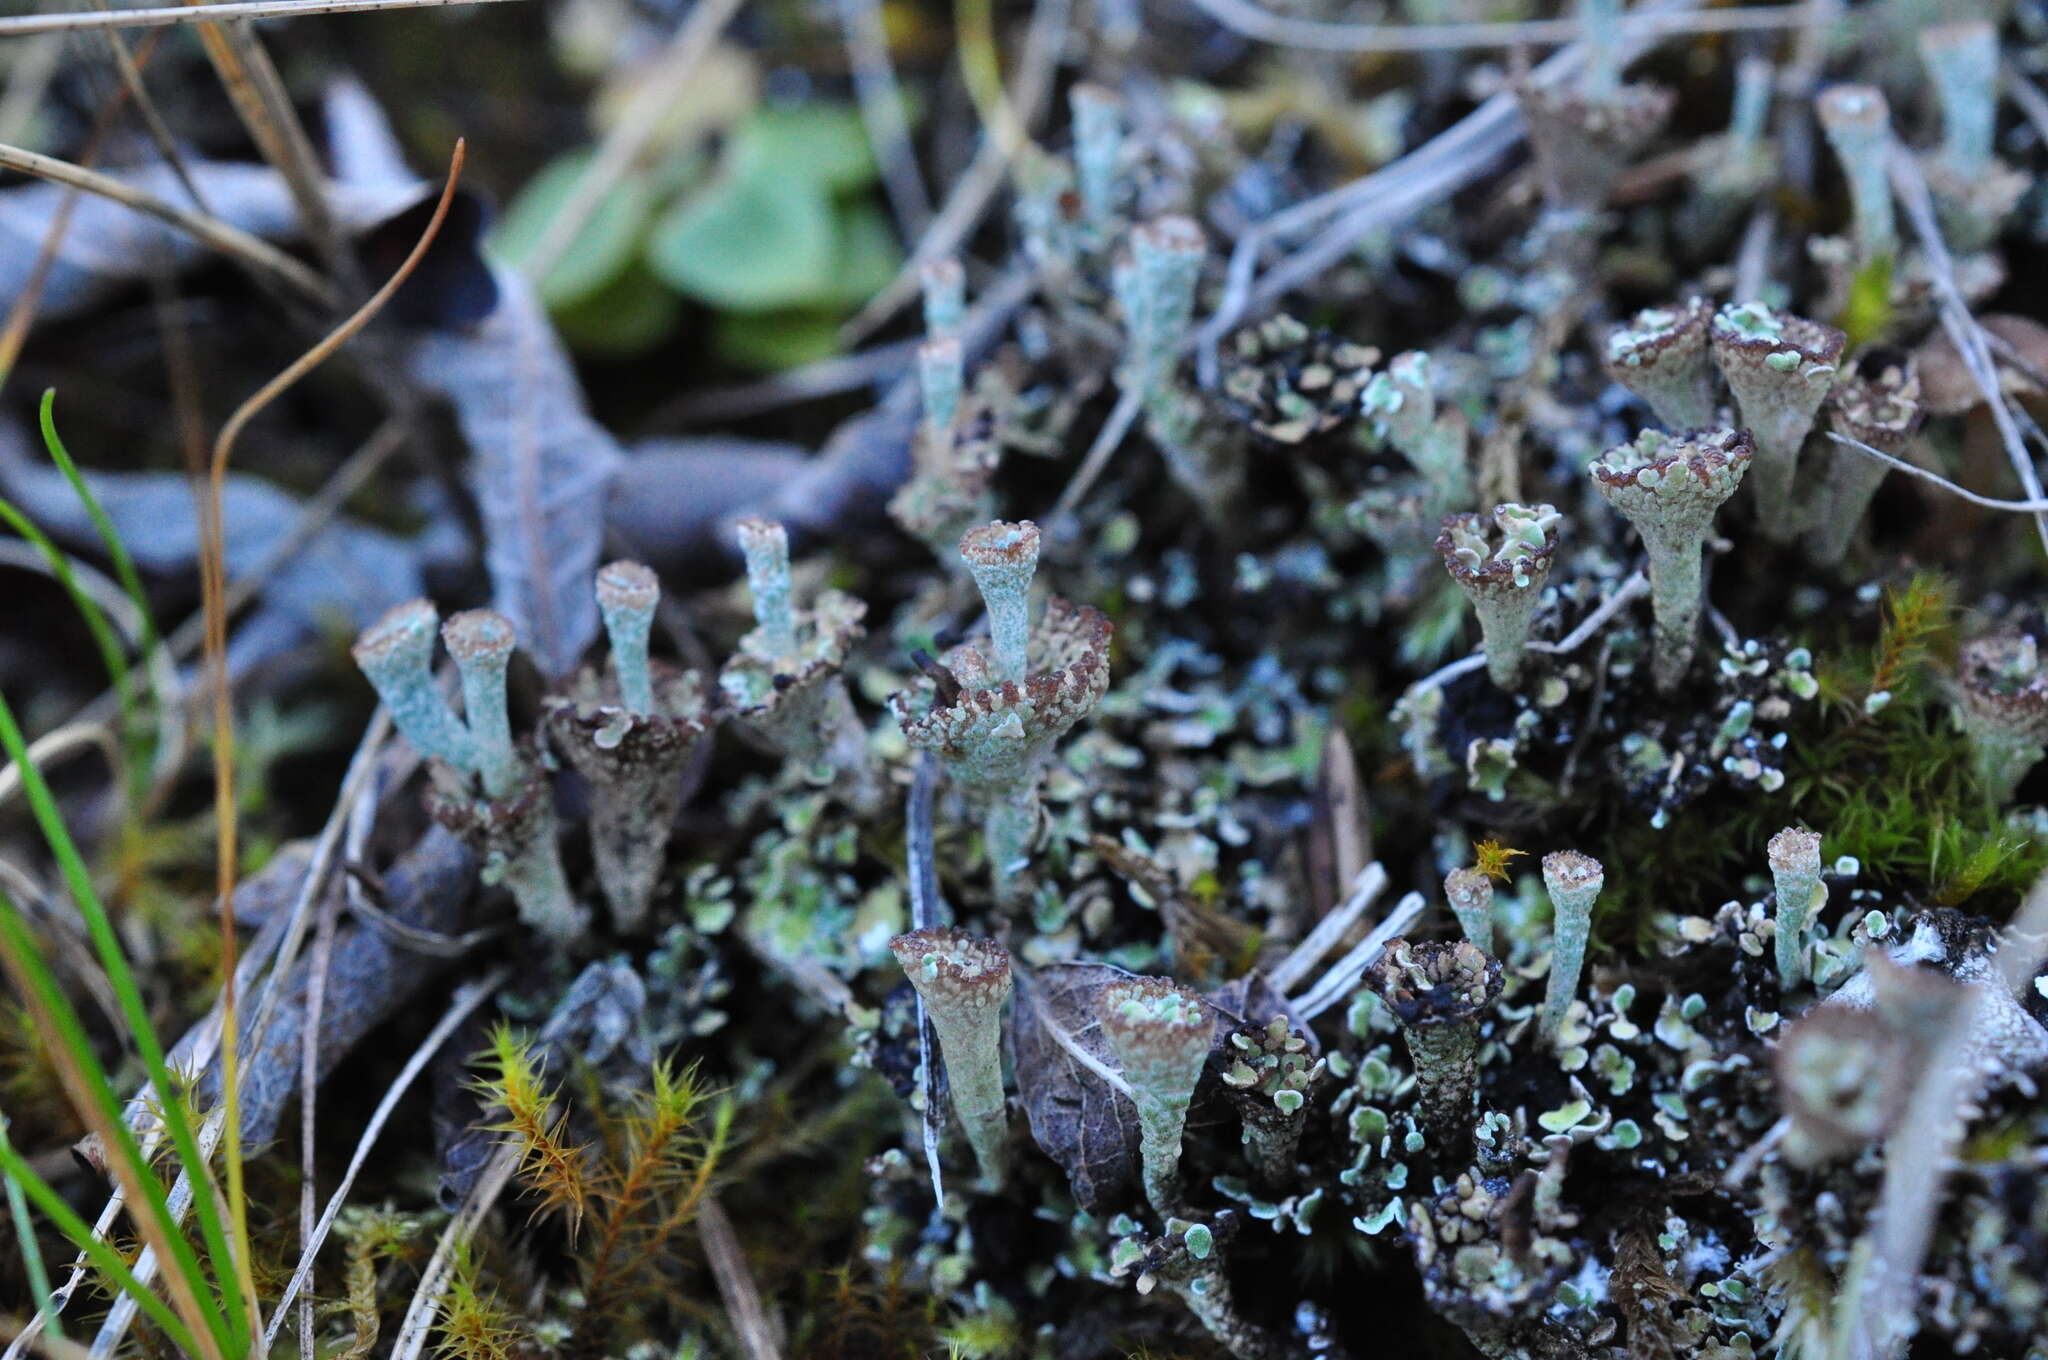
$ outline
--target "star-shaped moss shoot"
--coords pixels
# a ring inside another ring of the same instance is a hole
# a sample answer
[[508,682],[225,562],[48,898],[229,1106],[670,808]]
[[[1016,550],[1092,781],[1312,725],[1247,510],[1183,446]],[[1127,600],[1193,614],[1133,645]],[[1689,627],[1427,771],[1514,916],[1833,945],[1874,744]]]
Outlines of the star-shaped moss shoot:
[[1001,1011],[1013,988],[1010,952],[1000,943],[951,928],[930,928],[896,936],[889,946],[924,1003],[938,1037],[953,1105],[986,1181],[991,1186],[1001,1184],[1007,1168],[1008,1122],[1001,1061]]
[[1806,932],[1828,894],[1822,879],[1821,834],[1808,830],[1788,827],[1772,837],[1766,851],[1775,890],[1776,909],[1774,919],[1775,961],[1782,988],[1789,992],[1808,977],[1804,946]]
[[1412,942],[1404,938],[1391,941],[1365,975],[1365,982],[1399,1022],[1417,1074],[1419,1109],[1424,1129],[1442,1165],[1461,1165],[1469,1147],[1476,1109],[1479,1041],[1483,1022],[1503,990],[1501,965],[1470,942]]
[[1636,528],[1645,545],[1655,627],[1654,685],[1661,694],[1675,691],[1690,664],[1696,644],[1702,589],[1702,554],[1717,510],[1731,497],[1752,462],[1754,445],[1746,431],[1695,431],[1681,437],[1646,431],[1630,443],[1607,450],[1589,469],[1598,492]]
[[665,852],[683,793],[683,772],[698,741],[714,722],[699,675],[656,664],[649,657],[649,638],[660,591],[654,572],[640,563],[620,560],[598,570],[595,592],[610,644],[611,667],[586,667],[571,680],[565,692],[546,700],[544,726],[553,747],[588,781],[591,803],[590,828],[598,876],[618,929],[632,932],[642,923],[665,862]]
[[1711,326],[1712,356],[1731,386],[1743,423],[1755,442],[1755,464],[1750,476],[1762,532],[1775,542],[1790,542],[1803,527],[1793,503],[1794,482],[1803,443],[1834,381],[1847,337],[1839,330],[1755,303],[1725,305],[1715,316]]
[[1495,507],[1491,526],[1477,513],[1447,515],[1435,546],[1449,573],[1472,604],[1480,624],[1489,675],[1500,689],[1512,690],[1519,678],[1530,630],[1555,554],[1561,517],[1551,505],[1528,506],[1509,503]]
[[1494,903],[1494,888],[1490,876],[1474,866],[1453,869],[1443,881],[1446,898],[1466,938],[1483,952],[1492,954],[1494,937],[1493,907]]
[[2010,214],[2034,179],[2006,165],[1993,154],[2000,75],[1997,31],[1989,21],[1971,21],[1923,28],[1918,35],[1919,49],[1942,108],[1943,138],[1939,150],[1920,159],[1934,201],[1945,241],[1953,252],[1978,252],[1992,244]]
[[1044,763],[1057,740],[1094,709],[1107,688],[1110,623],[1096,610],[1053,599],[1034,627],[1030,616],[1029,593],[1040,545],[1036,524],[993,522],[968,532],[959,549],[988,607],[992,635],[985,646],[969,644],[952,650],[918,694],[898,693],[889,700],[911,746],[937,754],[953,781],[981,811],[986,847],[999,899],[1012,903],[1024,892],[1029,854],[1039,821],[1039,786]]
[[1553,907],[1551,962],[1541,1020],[1542,1034],[1555,1038],[1577,991],[1589,935],[1592,910],[1604,885],[1604,867],[1598,860],[1579,852],[1566,850],[1545,855],[1542,864],[1542,877]]
[[737,524],[757,627],[742,637],[737,650],[720,671],[719,684],[738,719],[789,757],[813,767],[829,766],[863,782],[866,774],[866,737],[845,687],[841,668],[863,631],[866,603],[833,589],[820,592],[808,611],[794,608],[787,534],[781,524],[749,516]]
[[1128,978],[1109,983],[1100,993],[1101,1029],[1129,1087],[1139,1122],[1142,1183],[1149,1203],[1162,1217],[1179,1210],[1183,1191],[1179,1167],[1183,1129],[1195,1089],[1211,1047],[1214,1021],[1202,996],[1165,978]]
[[1646,402],[1666,429],[1682,431],[1711,425],[1715,415],[1708,344],[1712,307],[1703,299],[1695,296],[1675,307],[1646,309],[1608,333],[1603,358],[1607,375]]
[[[1860,365],[1858,374],[1835,388],[1830,399],[1829,420],[1834,431],[1896,457],[1912,443],[1926,414],[1919,382],[1908,358],[1895,352],[1873,352]],[[1809,540],[1809,554],[1820,564],[1838,563],[1847,552],[1875,494],[1889,469],[1886,465],[1855,450],[1837,446],[1832,449],[1820,516]]]
[[1244,1124],[1243,1139],[1256,1178],[1270,1189],[1291,1184],[1297,1174],[1295,1155],[1308,1113],[1308,1101],[1325,1070],[1325,1062],[1310,1051],[1308,1038],[1292,1030],[1285,1016],[1276,1014],[1265,1025],[1248,1024],[1231,1033],[1224,1046],[1222,1080]]
[[1988,795],[1998,804],[2010,801],[2024,775],[2048,752],[2048,677],[2043,674],[2035,638],[2016,631],[1975,640],[1961,648],[1952,694],[1955,717],[1970,744],[1978,777]]
[[572,896],[560,861],[552,785],[541,765],[513,743],[509,720],[507,672],[517,644],[514,626],[503,616],[487,609],[454,614],[442,627],[442,639],[457,667],[464,697],[465,723],[473,764],[467,769],[436,764],[429,808],[436,818],[485,852],[484,880],[503,883],[514,897],[522,921],[556,939],[575,940],[587,932],[588,913]]
[[1850,192],[1856,260],[1860,267],[1897,256],[1898,242],[1888,162],[1892,143],[1888,104],[1882,92],[1873,86],[1847,84],[1830,87],[1815,98],[1815,109],[1826,138],[1837,159]]
[[1826,1005],[1813,1008],[1786,1031],[1778,1046],[1774,1065],[1789,1126],[1782,1148],[1788,1160],[1808,1168],[1858,1151],[1888,1132],[1898,1118],[1911,1083],[1900,1071],[1910,1064],[1906,1046],[1874,1010]]

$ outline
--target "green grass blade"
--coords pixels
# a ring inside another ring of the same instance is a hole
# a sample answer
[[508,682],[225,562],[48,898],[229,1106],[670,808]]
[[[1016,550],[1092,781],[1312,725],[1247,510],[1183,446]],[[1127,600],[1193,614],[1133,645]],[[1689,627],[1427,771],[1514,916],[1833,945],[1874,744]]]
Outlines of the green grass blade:
[[[39,1302],[38,1307],[47,1310],[46,1330],[56,1339],[62,1340],[64,1335],[57,1312],[52,1308],[53,1290],[46,1268],[36,1244],[36,1235],[25,1193],[13,1176],[0,1169],[0,1180],[4,1180],[10,1216],[17,1236],[32,1294]],[[0,1114],[0,1162],[15,1153],[8,1135],[8,1122],[4,1114]]]
[[[201,1353],[193,1333],[168,1305],[134,1275],[119,1252],[93,1234],[92,1228],[30,1166],[4,1137],[0,1137],[0,1177],[6,1180],[11,1197],[23,1192],[105,1276],[115,1282],[162,1330],[178,1350],[191,1356]],[[49,1283],[38,1262],[36,1290],[45,1301],[49,1298]],[[52,1334],[62,1337],[53,1314],[48,1327]]]
[[[208,1190],[210,1164],[201,1153],[194,1130],[174,1092],[165,1055],[109,917],[92,884],[90,875],[45,779],[28,758],[27,745],[9,704],[0,696],[0,743],[20,769],[23,791],[90,936],[150,1080],[160,1097],[164,1123],[180,1162],[194,1182],[193,1206],[218,1278],[228,1282],[236,1278],[235,1262],[218,1205]],[[238,1289],[222,1289],[234,1355],[245,1351],[251,1339],[249,1316]],[[134,1143],[116,1109],[116,1127],[131,1148]],[[18,915],[11,908],[0,916],[19,924]],[[227,1137],[239,1137],[237,1130],[228,1130]]]
[[68,557],[34,522],[5,498],[0,498],[0,519],[37,550],[49,564],[54,577],[67,593],[88,627],[115,689],[121,712],[124,732],[132,732],[135,709],[131,674],[124,646],[101,607],[77,582]]
[[49,453],[74,490],[106,547],[117,578],[137,609],[141,624],[139,654],[146,658],[154,652],[159,636],[137,569],[122,537],[83,477],[58,434],[54,422],[54,389],[47,389],[43,395],[40,407],[41,430]]
[[[165,1269],[176,1269],[190,1285],[203,1308],[212,1295],[210,1283],[191,1243],[178,1231],[162,1186],[122,1115],[122,1108],[76,1012],[44,960],[23,914],[10,894],[0,891],[0,950],[24,995],[38,1004],[41,1021],[56,1032],[43,1035],[46,1042],[70,1056],[85,1085],[100,1126],[111,1134],[106,1151],[134,1173],[132,1180],[140,1186],[147,1206],[134,1206],[135,1212],[147,1212],[165,1228],[172,1258]],[[233,1338],[224,1317],[210,1319],[210,1329],[225,1352],[238,1353],[226,1343]],[[10,1178],[36,1198],[34,1184],[10,1173]],[[178,1108],[175,1098],[164,1098],[167,1119]],[[205,1198],[203,1187],[194,1195],[195,1203]]]

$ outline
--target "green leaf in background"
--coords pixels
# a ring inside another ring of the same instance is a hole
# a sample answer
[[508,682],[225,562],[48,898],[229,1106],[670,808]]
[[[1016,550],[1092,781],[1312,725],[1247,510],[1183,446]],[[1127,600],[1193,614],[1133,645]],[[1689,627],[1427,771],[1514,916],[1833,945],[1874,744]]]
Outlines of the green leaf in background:
[[843,313],[838,307],[824,310],[789,310],[769,312],[733,312],[720,317],[716,346],[721,356],[735,364],[765,370],[788,368],[826,358],[839,351],[838,329]]
[[[586,300],[616,280],[634,260],[653,207],[652,192],[645,179],[628,175],[606,193],[588,220],[539,285],[542,299],[551,308],[565,307]],[[495,255],[514,268],[523,268],[526,255],[538,244],[564,203],[572,196],[592,155],[586,150],[561,156],[542,169],[515,199],[490,233],[488,244]]]
[[831,273],[828,301],[850,308],[865,304],[894,278],[904,259],[887,213],[873,200],[864,198],[844,206],[838,215],[837,261]]
[[845,104],[810,103],[763,107],[737,129],[731,154],[736,173],[758,172],[803,179],[834,195],[862,189],[876,181],[877,172],[866,130],[856,110]]
[[642,353],[661,342],[675,327],[683,307],[680,299],[645,269],[636,266],[599,292],[555,313],[554,321],[565,342],[580,353],[607,358],[622,358]]
[[732,172],[676,206],[657,223],[648,244],[647,263],[664,281],[682,293],[727,311],[764,311],[816,302],[830,290],[837,252],[834,212],[826,192],[815,182],[766,169],[757,160],[750,173]]

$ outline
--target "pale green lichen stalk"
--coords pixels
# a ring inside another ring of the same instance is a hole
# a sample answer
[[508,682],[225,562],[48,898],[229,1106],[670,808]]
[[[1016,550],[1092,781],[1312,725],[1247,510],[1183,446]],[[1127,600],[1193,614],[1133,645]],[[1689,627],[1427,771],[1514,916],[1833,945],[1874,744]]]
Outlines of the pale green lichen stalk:
[[539,767],[521,757],[511,738],[506,674],[517,643],[512,622],[491,610],[474,610],[452,616],[443,626],[443,641],[457,665],[464,695],[465,715],[484,798],[452,794],[443,803],[448,817],[484,843],[487,855],[485,878],[503,882],[514,898],[523,921],[555,939],[574,940],[588,931],[588,913],[575,901],[561,865],[551,784]]
[[610,641],[610,681],[599,666],[580,671],[563,690],[545,699],[543,728],[553,749],[581,775],[589,788],[591,849],[600,885],[618,930],[631,933],[643,925],[666,863],[666,851],[684,791],[683,774],[697,743],[714,723],[698,674],[654,666],[647,649],[660,591],[654,572],[638,562],[618,561],[599,569],[595,591]]
[[1920,32],[1917,43],[1941,107],[1943,136],[1937,158],[1946,171],[1959,178],[1975,177],[1991,168],[2000,73],[1997,32],[1989,22],[1975,21],[1930,27]]
[[895,694],[889,701],[911,746],[937,754],[951,779],[982,813],[985,845],[1000,899],[1011,903],[1023,893],[1031,847],[1038,830],[1042,766],[1056,741],[1093,709],[1107,688],[1110,626],[1099,612],[1050,600],[1037,627],[1031,625],[1028,601],[1039,536],[1035,524],[988,524],[964,537],[961,552],[983,587],[993,629],[988,654],[973,644],[957,648],[926,670],[933,683],[918,694]]
[[1443,881],[1446,898],[1466,939],[1483,952],[1492,955],[1494,943],[1494,889],[1492,879],[1478,868],[1462,867],[1451,871]]
[[782,524],[751,517],[739,521],[735,530],[741,546],[757,629],[755,649],[767,658],[780,659],[793,657],[797,650],[795,632],[790,564],[787,534]]
[[1541,1020],[1541,1033],[1554,1039],[1577,992],[1590,930],[1592,910],[1604,886],[1604,868],[1598,860],[1573,850],[1548,853],[1542,861],[1543,881],[1553,907],[1551,962]]
[[[1908,362],[1883,362],[1873,374],[1867,370],[1839,385],[1830,396],[1829,424],[1838,433],[1895,457],[1902,455],[1917,433],[1925,414],[1919,380]],[[1820,516],[1809,541],[1809,555],[1819,564],[1830,565],[1844,558],[1889,467],[1854,449],[1837,446],[1832,449]]]
[[1804,526],[1793,499],[1802,446],[1836,377],[1846,338],[1842,331],[1755,303],[1725,305],[1714,317],[1710,331],[1714,360],[1726,378],[1755,447],[1755,464],[1749,477],[1762,533],[1775,542],[1791,542]]
[[927,338],[934,340],[957,336],[965,315],[965,284],[964,271],[957,257],[945,256],[924,262],[919,271],[922,293],[923,315]]
[[465,721],[471,736],[477,771],[487,796],[501,799],[514,791],[523,773],[510,731],[507,677],[510,660],[516,648],[516,634],[511,621],[491,610],[473,610],[454,615],[442,626],[443,641],[457,666],[464,699]]
[[475,773],[475,759],[468,731],[434,681],[431,663],[440,620],[434,606],[426,599],[415,599],[394,607],[360,635],[351,652],[359,668],[369,680],[399,731],[424,755],[442,761],[466,773]]
[[1838,85],[1819,94],[1815,107],[1826,138],[1841,167],[1851,195],[1854,242],[1859,266],[1896,256],[1898,242],[1888,163],[1891,147],[1888,103],[1880,90],[1866,85]]
[[1122,384],[1137,391],[1150,409],[1165,393],[1191,325],[1196,289],[1208,246],[1200,228],[1190,217],[1170,216],[1133,228],[1130,237],[1130,257],[1115,268],[1113,286],[1125,319],[1126,347]]
[[1112,91],[1090,82],[1076,83],[1068,96],[1074,131],[1073,156],[1085,222],[1098,234],[1106,232],[1117,214],[1124,132],[1122,102]]
[[1468,433],[1464,417],[1454,410],[1438,411],[1433,387],[1431,363],[1427,352],[1411,351],[1398,355],[1367,383],[1360,396],[1361,410],[1375,422],[1376,431],[1410,463],[1430,487],[1432,508],[1437,515],[1472,504],[1474,493],[1467,449]]
[[1943,137],[1939,150],[1921,158],[1944,238],[1952,252],[1979,252],[1993,242],[2010,213],[2033,183],[2033,177],[2006,165],[1993,154],[2000,78],[1999,42],[1996,30],[1990,22],[1974,21],[1923,28],[1917,43],[1942,108]]
[[1421,1124],[1442,1165],[1460,1165],[1469,1146],[1476,1113],[1479,1042],[1484,1019],[1503,990],[1501,965],[1470,942],[1414,942],[1396,938],[1365,973],[1365,981],[1398,1022],[1416,1070]]
[[1284,1015],[1274,1015],[1265,1025],[1249,1024],[1233,1032],[1226,1043],[1222,1079],[1243,1121],[1243,1138],[1249,1160],[1259,1181],[1272,1188],[1289,1184],[1296,1174],[1296,1152],[1308,1115],[1310,1095],[1325,1069],[1325,1062],[1311,1053],[1308,1038],[1294,1032]]
[[1029,604],[1030,590],[1038,559],[1041,533],[1032,521],[1013,523],[997,521],[970,530],[961,540],[959,551],[988,609],[993,652],[991,678],[995,684],[1015,683],[1024,679],[1031,628]]
[[1162,1216],[1177,1212],[1183,1198],[1179,1166],[1183,1131],[1194,1092],[1211,1047],[1214,1021],[1204,1000],[1194,992],[1163,978],[1133,978],[1112,982],[1101,992],[1101,1029],[1129,1087],[1138,1118],[1142,1181],[1148,1202]]
[[956,424],[964,388],[964,365],[961,345],[957,337],[945,336],[928,340],[920,345],[917,352],[917,369],[923,405],[926,438],[941,439],[950,435]]
[[1646,402],[1666,429],[1683,431],[1712,424],[1715,413],[1707,335],[1713,308],[1702,298],[1694,297],[1676,307],[1647,309],[1636,314],[1629,323],[1608,332],[1603,357],[1607,375]]
[[1804,946],[1807,929],[1826,900],[1827,892],[1821,876],[1820,833],[1788,827],[1772,837],[1766,851],[1775,891],[1774,956],[1781,987],[1788,992],[1808,978]]
[[1001,1011],[1013,988],[1010,953],[1000,943],[951,928],[931,928],[896,936],[889,946],[924,1003],[939,1041],[952,1102],[988,1186],[1001,1185],[1008,1162],[1008,1116],[1002,1076]]
[[1645,545],[1656,633],[1652,675],[1657,691],[1668,694],[1677,688],[1691,662],[1696,644],[1702,593],[1702,555],[1717,511],[1733,494],[1753,459],[1753,445],[1746,432],[1717,430],[1677,437],[1646,431],[1630,443],[1609,449],[1589,469],[1599,493],[1635,526]]
[[2007,633],[1976,640],[1962,647],[1952,692],[1955,716],[1970,745],[1979,781],[1994,803],[2003,804],[2012,798],[2025,774],[2048,753],[2048,676],[2042,672],[2036,639],[2025,633]]
[[630,713],[642,717],[656,711],[649,656],[649,644],[655,611],[659,601],[659,583],[653,572],[642,563],[620,560],[600,568],[596,578],[595,592],[609,643],[612,665],[621,705]]
[[1482,516],[1467,513],[1446,516],[1436,546],[1449,573],[1471,603],[1480,624],[1489,675],[1502,690],[1512,690],[1519,679],[1529,635],[1556,552],[1561,517],[1551,505],[1502,504],[1494,508],[1491,531]]
[[872,798],[865,731],[846,690],[842,668],[863,631],[865,603],[836,590],[820,591],[805,611],[794,608],[786,533],[782,525],[751,517],[739,521],[736,531],[745,556],[757,627],[741,638],[738,649],[721,670],[718,683],[737,717],[770,743],[814,772],[834,771],[851,779],[857,799]]

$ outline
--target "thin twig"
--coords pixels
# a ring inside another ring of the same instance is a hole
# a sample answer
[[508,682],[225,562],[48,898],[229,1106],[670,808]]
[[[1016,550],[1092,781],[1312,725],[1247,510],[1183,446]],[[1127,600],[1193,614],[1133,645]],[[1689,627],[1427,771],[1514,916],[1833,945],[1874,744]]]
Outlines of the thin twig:
[[620,119],[613,125],[522,265],[525,276],[539,284],[567,251],[610,191],[618,184],[656,132],[741,5],[742,0],[703,0],[692,8],[662,52],[654,60],[654,74],[641,83]]
[[[1420,147],[1373,172],[1250,228],[1239,238],[1226,273],[1225,290],[1213,314],[1191,337],[1201,385],[1212,388],[1219,372],[1218,352],[1222,339],[1255,312],[1316,277],[1354,250],[1359,240],[1372,231],[1387,228],[1466,186],[1520,143],[1526,133],[1513,91],[1502,91],[1489,97],[1479,108]],[[1338,220],[1261,278],[1254,278],[1265,249],[1331,217]],[[1584,62],[1585,47],[1576,43],[1557,52],[1536,68],[1530,79],[1539,84],[1561,79]],[[1630,61],[1650,44],[1650,39],[1625,32],[1614,41],[1617,62]],[[1652,13],[1631,17],[1642,20],[1695,8],[1699,0],[1671,0]]]
[[214,443],[205,496],[201,500],[201,571],[207,666],[213,688],[213,754],[217,885],[221,902],[220,931],[223,962],[222,1107],[228,1132],[225,1157],[226,1189],[240,1252],[237,1263],[252,1318],[260,1316],[248,1262],[249,1243],[242,1180],[243,1163],[239,1119],[239,1032],[237,1028],[234,960],[237,947],[233,892],[239,865],[234,723],[227,671],[227,613],[223,489],[231,456],[242,429],[273,401],[329,357],[372,321],[419,265],[444,223],[465,160],[465,143],[458,138],[435,211],[407,257],[377,291],[341,323],[238,406],[224,423]]
[[[231,973],[235,989],[249,989],[253,1004],[247,1029],[250,1034],[266,1034],[287,989],[278,984],[296,960],[307,930],[312,906],[325,891],[351,807],[370,787],[380,751],[391,730],[388,711],[377,711],[353,755],[330,815],[313,847],[307,870],[290,910],[267,922]],[[174,1054],[183,1070],[205,1071],[220,1048],[230,1015],[228,987],[224,986],[210,1013],[184,1038]],[[96,1355],[112,1355],[137,1313],[133,1300],[123,1294],[113,1303],[92,1345]],[[147,1138],[145,1151],[154,1146],[162,1128],[155,1091],[147,1083],[128,1104],[129,1118]],[[200,1134],[201,1151],[209,1158],[226,1128],[225,1109],[216,1105]],[[147,1283],[157,1271],[155,1252],[145,1250],[133,1266],[137,1278]],[[122,1201],[117,1194],[95,1223],[95,1232],[104,1235],[117,1219]],[[190,1178],[182,1170],[173,1188],[172,1206],[189,1205]],[[274,958],[274,965],[259,985],[255,978],[265,961]],[[80,1268],[74,1262],[74,1282]]]
[[[1920,241],[1939,302],[1942,325],[1986,401],[2020,485],[2032,501],[2048,498],[2003,394],[1983,328],[1973,317],[1956,284],[1952,261],[1935,216],[1931,196],[1914,156],[1894,145],[1889,167],[1894,192],[1902,203]],[[2034,512],[2038,539],[2048,552],[2048,508]]]
[[1326,915],[1266,976],[1267,983],[1283,994],[1292,988],[1333,948],[1385,889],[1388,880],[1384,867],[1374,862],[1361,872],[1346,899]]
[[[1192,0],[1193,4],[1221,24],[1246,37],[1273,44],[1329,52],[1366,53],[1431,52],[1554,44],[1576,40],[1587,31],[1582,19],[1422,24],[1340,23],[1301,19],[1274,13],[1246,0]],[[1660,13],[1628,15],[1610,23],[1615,34],[1643,40],[1668,36],[1792,29],[1808,24],[1817,5],[1795,4],[1712,10],[1698,13]]]
[[[913,765],[912,780],[906,803],[906,875],[914,930],[940,927],[948,913],[940,894],[934,847],[935,805],[939,773],[937,759],[928,752],[920,752]],[[920,991],[916,997],[920,1068],[925,1106],[921,1119],[922,1142],[937,1207],[945,1202],[939,1142],[943,1112],[939,1084],[938,1044],[934,1026]]]
[[699,1233],[719,1292],[735,1334],[748,1360],[781,1360],[781,1351],[773,1326],[730,1219],[715,1194],[706,1193],[699,1203],[697,1216]]
[[482,978],[459,989],[441,1019],[417,1047],[390,1084],[359,1137],[348,1167],[303,1245],[301,1257],[282,1294],[265,1337],[266,1346],[273,1342],[289,1307],[310,1276],[317,1254],[353,1187],[356,1178],[398,1104],[420,1072],[464,1020],[493,995],[509,973],[502,966]]
[[[1001,185],[1016,148],[992,130],[985,131],[979,148],[897,276],[840,329],[841,343],[851,345],[867,337],[919,294],[921,266],[932,260],[959,253],[960,247],[981,219]],[[1035,7],[1014,86],[1017,94],[1010,104],[1023,127],[1028,129],[1036,120],[1050,90],[1052,74],[1061,45],[1068,36],[1069,0],[1040,0]]]
[[285,89],[282,79],[247,19],[201,24],[197,34],[240,120],[265,161],[278,172],[294,202],[305,238],[312,243],[345,297],[361,296],[361,272],[345,245],[326,195],[323,172],[311,141]]
[[916,338],[877,345],[857,352],[814,361],[759,380],[680,396],[648,419],[648,428],[723,422],[759,415],[795,403],[856,390],[895,376],[908,368],[920,343]]
[[1851,437],[1830,430],[1827,437],[1838,445],[1852,449],[1885,465],[1929,483],[1971,504],[1995,511],[2038,515],[2048,511],[2048,499],[2004,500],[1987,497],[1971,491],[1925,468],[1883,452]]
[[206,245],[278,279],[322,306],[333,305],[335,293],[324,279],[296,259],[259,238],[207,216],[183,209],[121,180],[60,159],[0,143],[0,168],[15,170],[101,196],[171,225]]
[[1050,512],[1048,519],[1056,536],[1061,534],[1063,525],[1107,465],[1109,459],[1124,440],[1142,407],[1142,394],[1136,386],[1126,388],[1097,434],[1081,464]]
[[[1647,579],[1641,571],[1636,571],[1622,585],[1565,637],[1554,642],[1537,641],[1527,644],[1526,651],[1555,655],[1571,653],[1585,644],[1621,609],[1647,590]],[[1479,668],[1486,663],[1484,648],[1448,664],[1410,686],[1411,691],[1442,685],[1451,679]]]
[[2003,83],[2006,91],[2042,140],[2048,143],[2048,97],[2014,64],[2009,60],[2002,64]]
[[1401,899],[1390,913],[1361,941],[1326,972],[1308,992],[1291,1003],[1291,1011],[1303,1021],[1310,1021],[1346,998],[1389,942],[1406,931],[1420,916],[1428,904],[1420,893],[1410,892]]
[[115,28],[156,28],[235,19],[279,19],[396,10],[507,3],[512,0],[239,0],[195,8],[187,6],[0,17],[0,39],[46,33]]
[[931,200],[917,165],[904,110],[904,100],[889,51],[879,0],[839,0],[836,8],[844,36],[859,108],[885,191],[905,239],[913,238],[923,231],[932,214]]
[[497,1149],[443,1233],[410,1302],[391,1353],[393,1360],[418,1360],[433,1327],[440,1300],[449,1285],[454,1256],[467,1245],[498,1198],[506,1191],[524,1156],[518,1143],[506,1142]]

